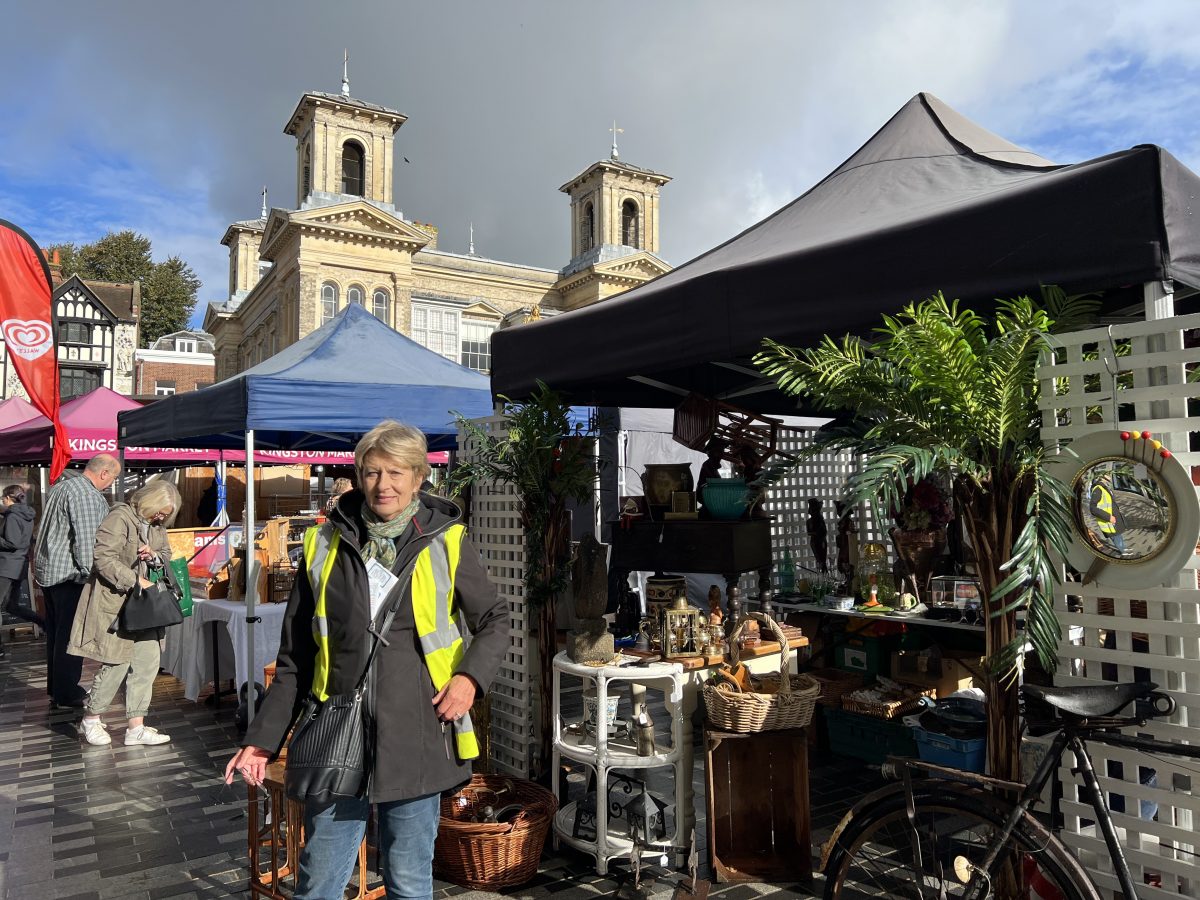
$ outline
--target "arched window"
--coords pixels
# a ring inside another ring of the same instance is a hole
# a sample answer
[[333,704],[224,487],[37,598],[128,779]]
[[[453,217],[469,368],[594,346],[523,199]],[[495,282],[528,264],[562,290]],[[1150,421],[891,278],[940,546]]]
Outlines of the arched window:
[[311,145],[306,143],[304,147],[302,169],[302,189],[301,193],[302,199],[307,198],[311,191]]
[[342,193],[348,195],[363,196],[365,179],[365,154],[361,145],[352,141],[347,141],[342,148]]
[[389,292],[383,289],[376,289],[373,294],[372,314],[386,324],[390,324],[390,296]]
[[361,285],[354,284],[348,288],[347,297],[347,303],[361,306],[365,306],[365,292]]
[[638,205],[632,200],[626,200],[622,205],[622,245],[639,248],[638,236],[639,238]]
[[591,249],[594,243],[594,235],[595,231],[594,224],[594,209],[593,205],[590,201],[585,203],[581,220],[580,243],[581,253]]
[[337,285],[331,282],[327,282],[322,285],[321,292],[321,320],[322,324],[331,320],[336,316],[338,305],[338,290]]

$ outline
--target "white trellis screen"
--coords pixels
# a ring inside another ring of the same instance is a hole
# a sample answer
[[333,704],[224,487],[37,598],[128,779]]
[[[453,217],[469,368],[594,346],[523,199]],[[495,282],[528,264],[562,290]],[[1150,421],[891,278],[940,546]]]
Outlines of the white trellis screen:
[[[821,569],[807,534],[809,498],[822,500],[822,514],[826,523],[829,573],[836,579],[837,528],[838,524],[835,502],[841,500],[846,480],[861,467],[855,454],[845,451],[838,453],[826,452],[807,457],[770,488],[765,507],[774,518],[771,537],[774,568],[773,588],[780,590],[779,578],[785,551],[789,547],[795,564],[810,570]],[[869,504],[862,504],[854,510],[856,541],[880,541],[887,547],[891,559],[891,542],[881,529]],[[776,443],[780,450],[797,454],[813,445],[817,431],[816,427],[780,427]],[[747,573],[738,581],[744,596],[755,596],[758,590],[757,573]],[[798,569],[797,580],[812,575]]]
[[[531,635],[524,597],[524,578],[525,564],[523,534],[518,511],[517,493],[512,486],[503,484],[476,484],[471,491],[470,524],[472,539],[482,554],[491,579],[508,603],[510,622],[510,646],[491,689],[490,757],[495,770],[525,777],[531,773],[530,763],[536,758],[536,727],[540,697],[537,688],[536,641]],[[498,415],[471,421],[487,434],[504,435],[507,424],[505,417]],[[460,429],[458,439],[460,457],[468,461],[477,450],[476,442]]]
[[[1191,434],[1200,430],[1200,415],[1189,413],[1189,400],[1200,397],[1200,383],[1188,383],[1188,372],[1200,365],[1200,349],[1185,349],[1185,333],[1200,328],[1200,314],[1149,320],[1057,336],[1061,349],[1039,371],[1046,441],[1069,441],[1100,430],[1149,430],[1193,473],[1200,471],[1200,454],[1190,450]],[[1196,585],[1200,558],[1193,556],[1182,572],[1161,586],[1134,591],[1069,583],[1056,593],[1056,606],[1065,636],[1070,626],[1082,626],[1082,643],[1061,642],[1057,685],[1149,679],[1173,696],[1179,709],[1171,719],[1155,719],[1142,731],[1163,740],[1194,742],[1200,737],[1200,593]],[[1125,813],[1113,813],[1142,900],[1165,900],[1200,896],[1200,868],[1196,867],[1194,822],[1200,822],[1200,798],[1193,793],[1196,766],[1091,742],[1089,748],[1105,791],[1124,798]],[[1067,762],[1058,774],[1064,786],[1065,838],[1102,887],[1118,890],[1101,836],[1091,822],[1094,814]],[[1147,286],[1148,308],[1159,315],[1171,315],[1156,284]],[[1143,800],[1158,804],[1156,821],[1140,818],[1138,804]],[[1156,785],[1142,784],[1153,770]]]

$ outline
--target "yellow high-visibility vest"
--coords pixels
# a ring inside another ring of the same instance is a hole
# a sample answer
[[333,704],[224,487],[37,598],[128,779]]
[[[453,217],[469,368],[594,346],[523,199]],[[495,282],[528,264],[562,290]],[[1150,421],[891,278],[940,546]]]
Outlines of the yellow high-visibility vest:
[[[435,691],[440,691],[452,678],[466,650],[457,624],[454,605],[456,573],[466,532],[464,525],[454,524],[434,536],[428,545],[421,550],[412,566],[410,585],[415,624],[424,657]],[[312,688],[313,695],[323,701],[328,699],[328,682],[333,652],[329,636],[326,591],[341,541],[340,531],[329,522],[307,530],[304,540],[304,552],[314,597],[313,634],[317,649]],[[457,755],[463,760],[477,758],[480,752],[469,713],[453,723]]]
[[1100,530],[1107,534],[1114,534],[1116,531],[1116,522],[1108,521],[1113,515],[1113,497],[1110,491],[1101,484],[1096,484],[1095,489],[1099,491],[1101,496],[1096,505],[1106,516],[1105,520],[1097,519],[1097,524]]

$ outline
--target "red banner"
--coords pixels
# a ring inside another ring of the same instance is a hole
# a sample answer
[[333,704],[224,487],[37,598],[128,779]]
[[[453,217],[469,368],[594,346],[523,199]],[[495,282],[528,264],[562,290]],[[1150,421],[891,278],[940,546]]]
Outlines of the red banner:
[[4,220],[0,220],[0,332],[6,345],[8,356],[33,405],[54,424],[54,444],[50,475],[50,481],[56,480],[70,459],[71,451],[66,432],[59,418],[60,387],[53,321],[51,280],[49,270],[38,247],[24,231]]

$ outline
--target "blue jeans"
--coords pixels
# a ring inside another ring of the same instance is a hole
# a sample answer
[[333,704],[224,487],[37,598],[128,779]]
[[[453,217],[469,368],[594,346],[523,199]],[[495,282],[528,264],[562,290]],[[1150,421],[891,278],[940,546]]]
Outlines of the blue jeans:
[[[369,807],[368,800],[344,799],[327,805],[305,804],[305,845],[300,855],[298,888],[293,900],[340,900],[357,863],[357,852],[365,833]],[[432,863],[440,813],[440,795],[435,794],[419,798],[378,804],[379,852],[387,898],[432,898]]]

